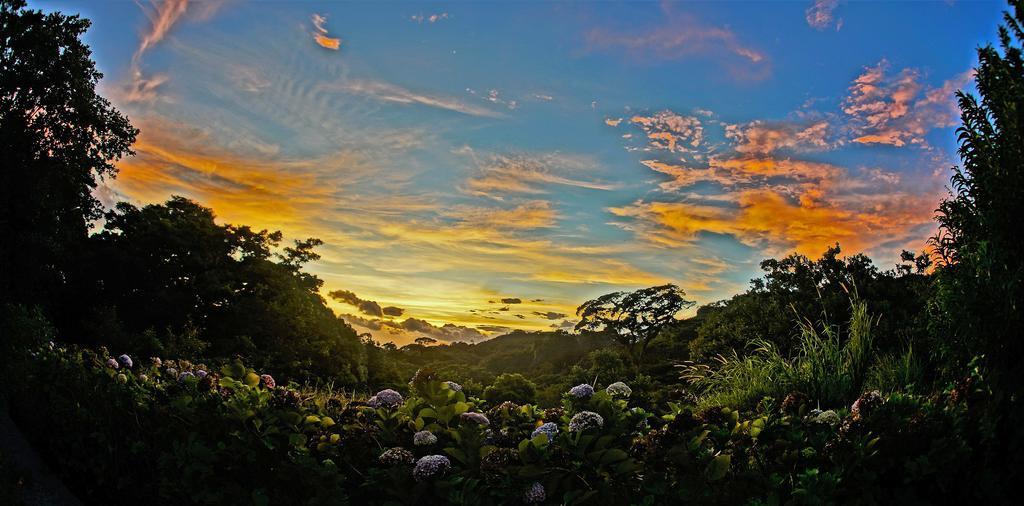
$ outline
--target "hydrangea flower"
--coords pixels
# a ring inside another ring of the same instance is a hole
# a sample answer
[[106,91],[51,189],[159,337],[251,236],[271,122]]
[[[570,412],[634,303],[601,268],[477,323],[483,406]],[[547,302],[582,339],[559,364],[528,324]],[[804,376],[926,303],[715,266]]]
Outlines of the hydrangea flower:
[[803,405],[807,404],[810,400],[806,394],[798,391],[795,391],[788,394],[783,400],[781,408],[782,412],[787,413],[797,413]]
[[489,425],[489,419],[484,415],[480,413],[470,412],[465,412],[460,415],[461,421],[467,421],[474,422],[480,425]]
[[153,366],[157,367],[161,367],[162,365],[162,360],[158,357],[151,357],[150,360]]
[[452,381],[446,381],[445,383],[449,388],[451,390],[457,392],[461,392],[463,389],[461,385]]
[[176,369],[172,367],[168,367],[165,372],[172,377],[176,377],[178,373],[177,369]]
[[581,399],[589,398],[593,395],[595,391],[592,385],[586,384],[581,384],[573,387],[569,390],[569,394],[576,398]]
[[111,358],[106,361],[106,366],[115,369],[119,369],[119,364],[116,359]]
[[149,378],[148,377],[146,374],[142,374],[138,376],[139,381],[144,382],[148,381]]
[[184,382],[190,378],[191,378],[195,377],[193,373],[189,371],[185,371],[180,374],[178,378],[179,382]]
[[619,381],[611,384],[606,388],[606,392],[610,395],[614,397],[630,397],[632,391],[630,387],[623,382]]
[[195,374],[199,379],[205,378],[208,374],[209,373],[205,370],[201,369],[195,372]]
[[440,476],[446,473],[451,467],[450,461],[447,457],[440,455],[429,455],[423,457],[418,460],[413,471],[413,475],[417,481],[424,481],[434,477]]
[[386,389],[379,392],[368,400],[369,405],[374,408],[380,408],[384,407],[391,408],[395,408],[403,403],[403,398],[401,394],[394,390],[390,389]]
[[123,384],[127,383],[128,379],[126,375],[124,373],[121,373],[117,374],[116,379],[119,383]]
[[484,445],[501,446],[511,446],[518,442],[518,439],[513,436],[507,428],[502,428],[497,431],[490,429],[485,429],[483,433],[484,437],[482,441]]
[[546,494],[543,485],[538,482],[534,482],[526,489],[523,495],[523,501],[528,504],[533,504],[542,503],[546,498]]
[[127,368],[133,368],[133,362],[129,355],[123,354],[118,357],[118,362],[123,366]]
[[814,419],[815,422],[824,424],[833,425],[833,426],[838,424],[842,421],[839,416],[835,411],[831,410],[827,410],[820,413]]
[[531,439],[535,438],[539,435],[543,434],[547,436],[549,441],[553,440],[557,435],[559,431],[557,424],[553,422],[546,422],[534,430],[531,435]]
[[387,450],[379,456],[378,461],[382,464],[387,466],[404,465],[412,464],[414,462],[415,458],[412,452],[400,447],[395,447]]
[[268,388],[272,389],[276,387],[276,383],[274,379],[271,375],[267,374],[260,375],[260,378],[262,383]]
[[863,394],[852,404],[850,412],[854,421],[859,421],[863,418],[870,415],[872,411],[883,403],[883,398],[878,390],[874,390]]
[[480,467],[486,477],[493,478],[498,478],[509,465],[515,463],[519,460],[519,452],[513,448],[499,447],[483,456],[480,461]]
[[428,430],[424,430],[415,433],[413,437],[413,442],[415,446],[426,446],[435,444],[438,440],[436,436]]
[[603,418],[597,413],[589,411],[582,411],[572,417],[569,423],[569,429],[574,432],[587,430],[593,428],[599,428],[603,427]]

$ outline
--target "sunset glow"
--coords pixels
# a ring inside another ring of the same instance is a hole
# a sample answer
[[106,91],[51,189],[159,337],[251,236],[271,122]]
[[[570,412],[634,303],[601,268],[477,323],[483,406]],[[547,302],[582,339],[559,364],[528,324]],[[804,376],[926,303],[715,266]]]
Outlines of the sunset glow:
[[134,155],[119,162],[120,175],[97,190],[104,202],[158,203],[180,194],[213,208],[221,221],[283,231],[287,240],[320,237],[322,258],[307,268],[325,281],[324,293],[346,291],[329,304],[359,331],[403,345],[424,334],[442,341],[478,341],[515,329],[571,328],[579,303],[608,292],[675,282],[702,305],[742,291],[764,258],[796,252],[814,257],[838,240],[846,254],[864,252],[889,269],[903,249],[921,251],[936,228],[932,218],[956,160],[954,127],[959,123],[953,92],[973,87],[974,49],[998,22],[999,5],[982,2],[520,3],[341,3],[166,0],[160,3],[33,1],[35,8],[81,13],[94,22],[86,38],[105,77],[100,90],[141,130]]

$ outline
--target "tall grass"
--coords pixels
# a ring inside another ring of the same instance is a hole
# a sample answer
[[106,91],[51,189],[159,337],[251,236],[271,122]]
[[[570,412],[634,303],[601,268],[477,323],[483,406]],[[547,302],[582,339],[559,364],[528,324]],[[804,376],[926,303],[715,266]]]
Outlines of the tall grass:
[[719,355],[713,359],[711,364],[698,364],[690,362],[681,365],[682,370],[681,377],[700,392],[700,405],[742,406],[757,401],[766,396],[775,396],[783,384],[787,384],[792,376],[791,364],[783,358],[775,344],[764,340],[756,340],[750,344],[751,352],[741,356],[734,349],[729,356]]
[[905,352],[901,354],[892,354],[883,356],[877,359],[868,373],[867,388],[876,389],[883,393],[904,392],[914,392],[921,386],[921,382],[925,375],[924,365],[914,352],[912,346],[908,346]]
[[866,303],[853,293],[851,297],[851,317],[844,329],[825,320],[819,326],[805,318],[798,320],[800,337],[793,355],[789,357],[783,355],[773,343],[762,340],[753,341],[746,356],[734,352],[728,356],[720,355],[710,364],[681,363],[681,377],[702,394],[700,402],[702,406],[717,405],[750,406],[765,396],[779,398],[792,391],[801,391],[822,406],[834,407],[845,405],[858,396],[868,384],[883,386],[890,391],[913,382],[921,373],[910,353],[900,357],[887,357],[881,361],[876,358],[873,331],[878,322],[868,312]]

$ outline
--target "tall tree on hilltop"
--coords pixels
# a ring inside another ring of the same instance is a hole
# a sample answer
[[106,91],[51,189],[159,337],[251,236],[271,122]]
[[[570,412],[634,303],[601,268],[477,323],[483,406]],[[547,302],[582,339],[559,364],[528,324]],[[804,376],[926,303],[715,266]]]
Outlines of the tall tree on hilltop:
[[0,154],[3,158],[0,171],[0,301],[49,305],[67,278],[69,257],[87,236],[89,222],[100,217],[101,207],[93,193],[100,179],[116,175],[115,161],[129,153],[138,131],[95,90],[101,75],[91,58],[91,50],[80,40],[91,23],[81,17],[27,10],[25,0],[0,0]]
[[664,326],[676,320],[675,316],[681,311],[694,306],[696,302],[685,299],[685,292],[676,285],[669,284],[642,289],[631,292],[615,292],[584,303],[576,310],[580,320],[575,330],[598,331],[609,331],[616,341],[626,349],[632,359],[638,371],[643,361],[644,355],[650,343]]

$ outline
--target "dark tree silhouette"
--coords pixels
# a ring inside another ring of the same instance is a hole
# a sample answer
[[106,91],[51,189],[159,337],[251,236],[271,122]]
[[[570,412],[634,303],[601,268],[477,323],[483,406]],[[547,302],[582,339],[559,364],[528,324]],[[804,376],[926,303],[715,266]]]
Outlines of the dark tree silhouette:
[[103,231],[90,237],[87,264],[94,268],[82,295],[98,310],[90,321],[84,323],[79,335],[92,336],[94,342],[147,352],[195,355],[200,351],[213,356],[242,355],[253,363],[293,377],[318,374],[349,384],[365,380],[362,344],[352,329],[332,313],[319,293],[323,280],[301,270],[305,263],[320,258],[312,249],[321,242],[317,239],[297,240],[292,247],[280,247],[283,234],[241,226],[216,224],[213,211],[187,199],[176,196],[164,204],[139,208],[123,202],[107,215]]
[[81,17],[25,9],[24,0],[0,0],[0,170],[0,302],[19,302],[54,307],[56,294],[61,293],[76,252],[87,236],[89,223],[101,215],[101,206],[92,193],[100,180],[116,175],[115,161],[128,153],[138,131],[108,101],[96,93],[96,86],[102,74],[96,70],[90,50],[80,39],[91,23]]
[[649,344],[664,326],[676,320],[676,314],[683,310],[694,306],[696,302],[685,299],[685,292],[676,285],[668,284],[643,289],[631,292],[615,292],[584,303],[577,310],[577,314],[581,319],[576,326],[576,331],[609,331],[617,342],[625,348],[639,370]]
[[1024,305],[1024,262],[1021,255],[1021,218],[1024,214],[1024,62],[1022,55],[1024,11],[1019,0],[1010,1],[1014,13],[1004,13],[1004,25],[999,28],[1000,51],[990,45],[978,49],[977,87],[980,97],[957,92],[963,124],[958,130],[962,166],[953,168],[951,195],[940,204],[938,217],[940,232],[933,240],[940,258],[937,304],[949,353],[964,361],[974,354],[984,354],[992,379],[1000,383],[1006,393],[1017,392],[1024,383],[1024,371],[1017,364],[1024,350],[1024,332],[1021,315]]
[[419,345],[423,346],[427,346],[435,344],[438,342],[436,339],[426,336],[422,336],[415,339],[414,342]]

